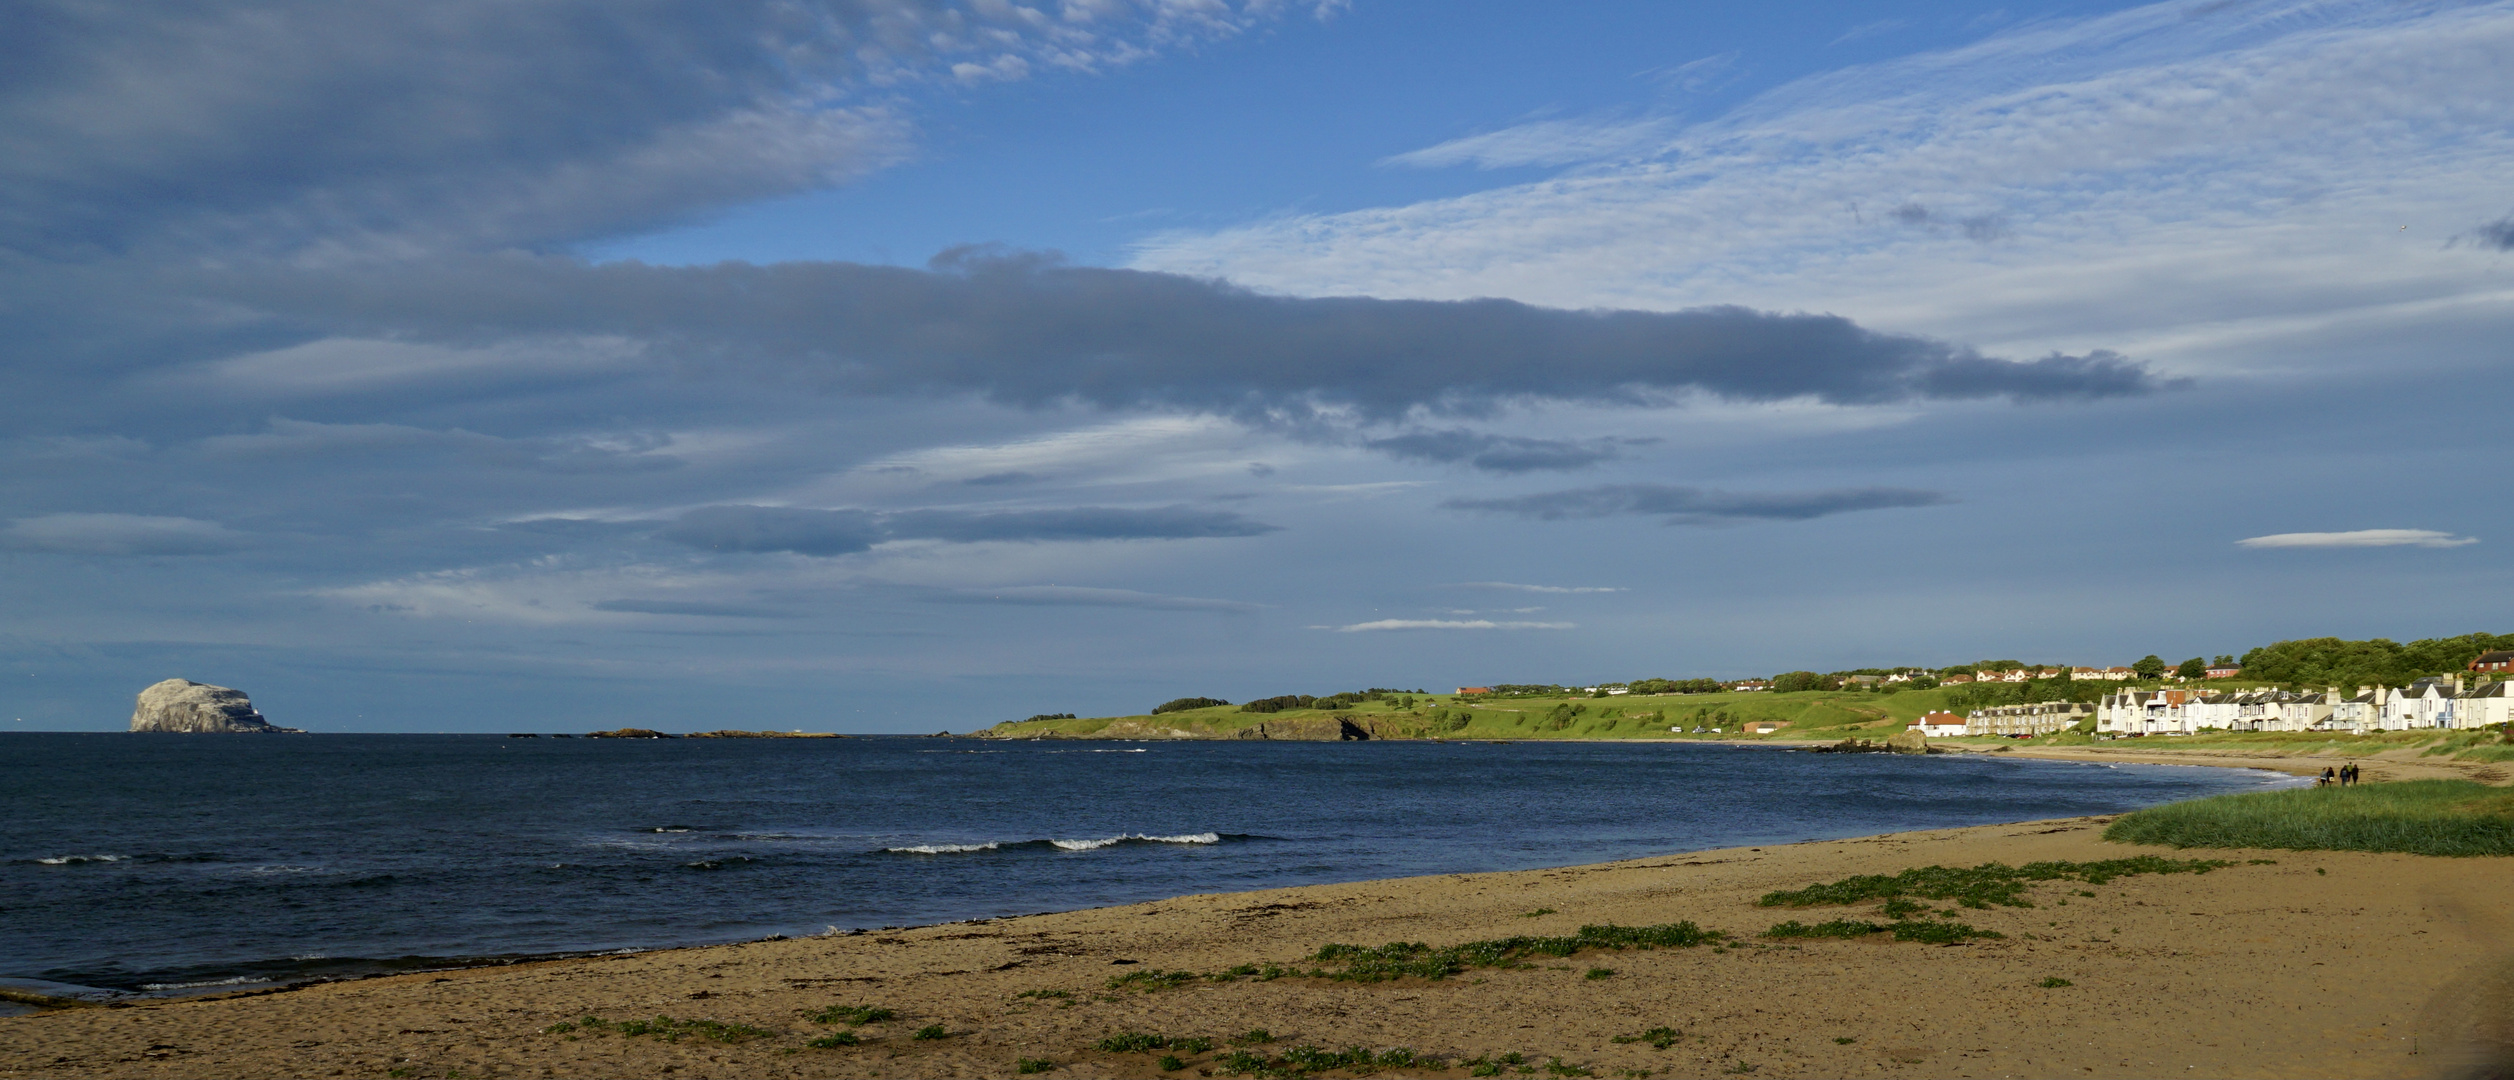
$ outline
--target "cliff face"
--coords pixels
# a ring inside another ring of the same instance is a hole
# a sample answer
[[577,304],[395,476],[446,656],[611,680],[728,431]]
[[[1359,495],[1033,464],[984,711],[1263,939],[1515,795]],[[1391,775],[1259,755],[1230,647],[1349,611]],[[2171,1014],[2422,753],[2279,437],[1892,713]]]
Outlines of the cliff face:
[[273,726],[252,706],[247,695],[234,689],[169,678],[140,692],[129,730],[136,731],[195,733],[280,733],[300,730]]

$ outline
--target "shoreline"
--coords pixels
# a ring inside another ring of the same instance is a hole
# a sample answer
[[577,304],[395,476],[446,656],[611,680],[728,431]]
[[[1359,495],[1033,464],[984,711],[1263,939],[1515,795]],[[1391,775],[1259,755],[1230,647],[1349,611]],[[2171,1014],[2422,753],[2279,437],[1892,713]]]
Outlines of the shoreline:
[[[219,972],[188,976],[208,981],[156,984],[140,987],[74,984],[30,976],[0,976],[0,1017],[19,1014],[11,1005],[38,1008],[85,1008],[282,993],[313,986],[360,982],[402,975],[499,968],[552,961],[926,929],[1018,916],[988,914],[962,918],[804,933],[773,925],[752,930],[753,936],[700,937],[696,940],[580,942],[540,951],[430,955],[380,953],[318,956],[324,963],[298,971],[270,971],[221,977]],[[1833,745],[1829,741],[1738,739],[1685,739],[1680,744],[1774,751],[1801,750]],[[1575,869],[1588,863],[1448,871],[1452,873],[1536,872]],[[1552,745],[1563,740],[1408,740],[1412,741]],[[1579,741],[1640,745],[1668,745],[1672,739],[1585,739]],[[1682,857],[1702,848],[1651,851],[1625,859]],[[1314,885],[1355,884],[1387,879],[1366,878],[1309,882]],[[2280,771],[2250,763],[2208,762],[2212,766]],[[1087,907],[1027,911],[1023,915],[1056,914],[1097,909]],[[2013,822],[1983,821],[1970,825],[1946,825],[1939,828],[1998,827]],[[1128,903],[1155,903],[1172,897],[1148,896]],[[258,967],[283,959],[276,956],[250,964]],[[1960,754],[1981,752],[1959,748],[1936,752]],[[2107,764],[2070,758],[2078,764]],[[2301,775],[2307,770],[2283,770]]]
[[[1755,1076],[2050,1075],[2408,1076],[2434,1073],[2448,1054],[2514,1040],[2469,1011],[2475,1001],[2509,1013],[2514,870],[2502,860],[2327,852],[2174,851],[2101,842],[2102,815],[1661,855],[1598,864],[1189,895],[1120,906],[809,937],[545,959],[113,1003],[0,1018],[0,1077],[343,1075],[965,1076],[1010,1074],[1019,1060],[1051,1061],[1047,1076],[1196,1076],[1225,1045],[1174,1073],[1157,1069],[1157,1055],[1095,1051],[1097,1041],[1125,1031],[1217,1038],[1262,1026],[1290,1045],[1404,1047],[1452,1061],[1515,1052],[1596,1072]],[[1816,921],[1860,912],[1755,908],[1762,891],[1926,865],[2113,859],[2146,854],[2236,862],[2208,875],[2146,875],[2083,891],[2037,886],[2034,908],[1959,912],[1964,921],[2008,936],[1950,946],[1859,940],[1773,944],[1750,936],[1792,915]],[[1532,967],[1367,985],[1303,978],[1109,990],[1111,975],[1296,962],[1329,942],[1458,941],[1682,920],[1738,935],[1737,947],[1589,952]],[[661,1014],[751,1025],[772,1033],[737,1044],[541,1030],[591,1014],[618,1021]],[[804,1041],[837,1030],[802,1018],[833,1003],[890,1007],[900,1020],[861,1027],[861,1046],[813,1049]],[[2164,752],[2134,762],[2317,772],[2320,765]],[[1666,1048],[1618,1039],[1664,1025],[1686,1033]],[[2069,754],[2063,760],[2130,762],[2132,754]],[[1467,1076],[1456,1068],[1390,1070],[1396,1075]],[[943,1038],[911,1038],[926,1024],[942,1024]],[[2044,1024],[2055,1008],[2082,1024]]]
[[[2061,1075],[2395,1076],[2429,1074],[2477,1020],[2453,1011],[2451,992],[2514,974],[2491,931],[2514,923],[2502,861],[2323,852],[2180,852],[2103,843],[2098,816],[1690,853],[1583,866],[1183,896],[1151,903],[832,937],[753,942],[447,971],[0,1019],[0,1076],[430,1075],[953,1076],[1009,1074],[1019,1059],[1052,1060],[1051,1076],[1157,1076],[1157,1055],[1095,1051],[1097,1041],[1125,1031],[1216,1038],[1265,1027],[1281,1045],[1402,1047],[1455,1060],[1511,1053],[1611,1074],[1716,1075],[1752,1064],[1756,1076]],[[1951,946],[1859,940],[1776,945],[1749,936],[1787,917],[1831,918],[1836,909],[1778,910],[1753,906],[1763,891],[1917,866],[2119,858],[2142,854],[2232,860],[2208,875],[2144,875],[2081,890],[2038,886],[2035,907],[1961,912],[1966,922],[2007,936]],[[1110,990],[1110,976],[1157,970],[1219,972],[1241,963],[1296,963],[1328,942],[1455,941],[1683,919],[1739,936],[1735,947],[1583,952],[1562,961],[1368,985],[1301,978]],[[740,1043],[543,1032],[589,1014],[615,1021],[660,1015],[753,1025],[773,1034]],[[809,1023],[803,1014],[835,1004],[889,1007],[898,1020],[861,1026],[861,1046],[813,1049],[804,1040],[843,1028]],[[1667,1048],[1614,1040],[1663,1025],[1685,1033]],[[1453,1069],[1394,1069],[1397,1075],[1466,1076]],[[2057,1009],[2077,1023],[2043,1023]]]

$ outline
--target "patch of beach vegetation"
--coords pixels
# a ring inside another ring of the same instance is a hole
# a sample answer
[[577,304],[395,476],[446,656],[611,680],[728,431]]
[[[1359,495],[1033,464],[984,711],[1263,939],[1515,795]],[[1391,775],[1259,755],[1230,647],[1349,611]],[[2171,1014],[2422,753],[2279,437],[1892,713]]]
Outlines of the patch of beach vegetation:
[[2232,794],[2153,807],[2124,816],[2106,829],[2106,840],[2183,848],[2255,848],[2389,852],[2444,856],[2514,855],[2514,791],[2463,780],[2422,780],[2335,788],[2304,788]]
[[705,1019],[679,1019],[662,1015],[647,1019],[613,1021],[589,1015],[574,1021],[565,1021],[543,1028],[543,1033],[560,1034],[578,1031],[615,1033],[629,1037],[650,1036],[666,1042],[678,1042],[684,1037],[696,1037],[724,1043],[737,1043],[774,1034],[768,1030],[749,1025]]

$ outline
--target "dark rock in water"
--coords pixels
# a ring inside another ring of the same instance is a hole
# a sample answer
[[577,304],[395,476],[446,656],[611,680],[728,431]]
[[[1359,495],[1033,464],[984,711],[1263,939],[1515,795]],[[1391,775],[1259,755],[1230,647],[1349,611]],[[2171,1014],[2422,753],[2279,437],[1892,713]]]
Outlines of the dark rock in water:
[[131,731],[198,733],[301,733],[301,729],[273,726],[252,706],[247,695],[234,689],[169,678],[140,691],[130,726]]
[[1925,735],[1915,728],[1908,728],[1891,736],[1887,741],[1888,748],[1894,753],[1919,753],[1924,754],[1932,752]]
[[511,733],[506,737],[511,738],[539,738],[540,736],[535,733]]
[[1820,746],[1809,748],[1809,752],[1824,753],[1885,753],[1894,752],[1886,744],[1863,739],[1847,738],[1839,743],[1828,746]]
[[714,731],[692,733],[681,737],[695,739],[833,739],[847,737],[834,733],[809,733],[797,731],[785,732],[763,730],[759,731],[747,731],[735,729],[726,729]]
[[679,737],[650,729],[632,728],[622,728],[611,731],[587,733],[586,738],[667,739]]

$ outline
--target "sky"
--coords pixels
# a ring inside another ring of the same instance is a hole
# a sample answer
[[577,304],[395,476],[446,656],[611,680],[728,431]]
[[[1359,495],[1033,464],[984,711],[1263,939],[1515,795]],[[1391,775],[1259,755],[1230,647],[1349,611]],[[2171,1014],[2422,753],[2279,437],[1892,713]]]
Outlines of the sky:
[[2016,659],[2105,666],[2318,636],[2415,638],[2508,629],[2508,332],[2514,320],[2514,3],[1490,3],[1471,0],[457,0],[419,7],[340,0],[119,5],[40,0],[12,8],[0,49],[0,710],[9,730],[121,730],[138,689],[169,676],[244,689],[274,722],[318,731],[969,730],[1038,713],[1135,714],[1169,698],[1713,676]]

